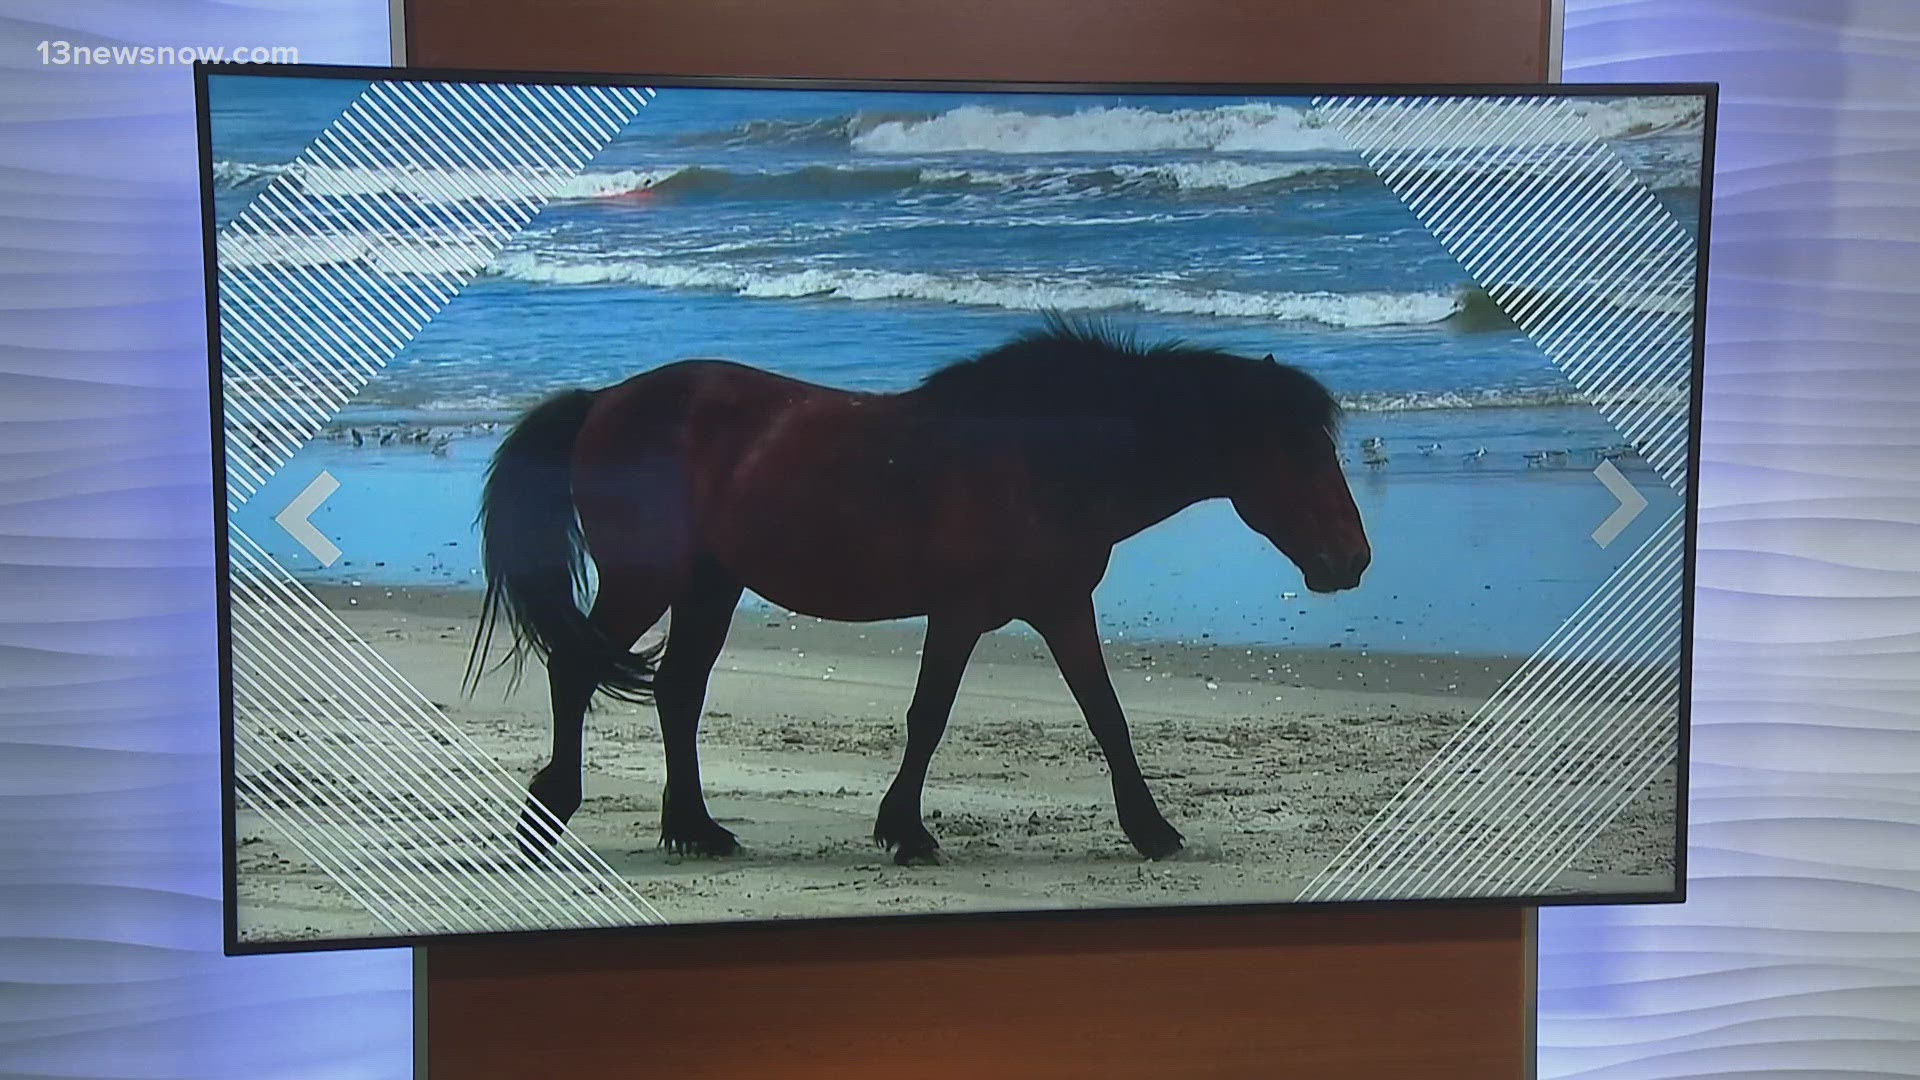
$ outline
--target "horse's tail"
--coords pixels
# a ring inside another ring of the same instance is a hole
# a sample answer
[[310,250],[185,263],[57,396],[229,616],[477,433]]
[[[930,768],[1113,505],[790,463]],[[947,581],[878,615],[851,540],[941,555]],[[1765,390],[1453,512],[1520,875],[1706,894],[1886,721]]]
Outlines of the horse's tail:
[[511,664],[513,680],[517,681],[529,652],[548,662],[557,656],[600,670],[599,688],[618,698],[642,702],[651,699],[659,649],[637,654],[611,642],[589,620],[580,603],[587,590],[587,554],[573,499],[571,452],[596,394],[577,389],[559,394],[533,408],[511,429],[494,456],[484,486],[479,517],[486,588],[481,621],[465,675],[469,693],[482,676],[495,629],[504,621],[514,640],[504,664]]

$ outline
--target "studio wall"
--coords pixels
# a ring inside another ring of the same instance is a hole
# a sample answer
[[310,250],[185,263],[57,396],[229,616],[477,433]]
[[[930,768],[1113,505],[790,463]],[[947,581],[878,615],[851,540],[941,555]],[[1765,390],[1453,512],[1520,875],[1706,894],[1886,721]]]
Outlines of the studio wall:
[[[1920,1075],[1920,784],[1920,357],[1920,99],[1920,13],[1900,0],[1568,0],[1565,53],[1568,80],[1720,79],[1725,85],[1715,240],[1701,540],[1691,902],[1678,908],[1554,910],[1541,918],[1541,1076],[1600,1080],[1765,1074],[1886,1077]],[[14,0],[0,19],[0,267],[0,589],[0,1075],[154,1077],[406,1076],[412,1067],[408,956],[399,952],[229,960],[220,957],[210,551],[197,209],[193,178],[190,80],[185,68],[47,66],[38,44],[293,44],[308,61],[385,62],[387,0]]]
[[1708,79],[1723,83],[1713,232],[1697,590],[1689,901],[1684,906],[1542,911],[1540,921],[1539,1075],[1567,1080],[1650,1080],[1669,1077],[1911,1077],[1920,1072],[1920,622],[1920,190],[1920,8],[1893,0],[1840,3],[1568,0],[1564,77],[1592,81]]
[[[388,0],[13,0],[0,11],[0,1075],[13,1077],[232,1078],[408,1076],[412,1067],[411,965],[405,951],[240,959],[222,958],[216,667],[200,230],[191,68],[159,61],[159,48],[296,48],[302,61],[385,63],[389,57]],[[125,47],[154,47],[147,63]]]

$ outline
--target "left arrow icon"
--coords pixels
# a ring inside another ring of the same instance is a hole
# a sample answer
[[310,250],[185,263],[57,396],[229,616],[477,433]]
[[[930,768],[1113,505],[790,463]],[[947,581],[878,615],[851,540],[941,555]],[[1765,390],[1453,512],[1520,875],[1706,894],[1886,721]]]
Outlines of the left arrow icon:
[[324,566],[331,566],[342,554],[341,549],[317,529],[309,519],[311,514],[340,487],[339,481],[324,470],[273,519]]

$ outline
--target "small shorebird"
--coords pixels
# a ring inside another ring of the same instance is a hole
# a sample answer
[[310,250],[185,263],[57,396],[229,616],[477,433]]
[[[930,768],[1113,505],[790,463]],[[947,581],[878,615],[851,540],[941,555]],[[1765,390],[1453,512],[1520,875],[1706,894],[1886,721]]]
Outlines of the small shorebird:
[[1442,444],[1438,442],[1418,445],[1419,452],[1424,456],[1431,456],[1435,454],[1442,448]]
[[1382,444],[1381,439],[1374,437],[1363,441],[1361,445],[1363,462],[1372,468],[1378,469],[1384,467],[1390,459]]
[[1544,451],[1530,451],[1522,454],[1529,468],[1544,465],[1547,461],[1549,456],[1548,452]]
[[1467,453],[1462,456],[1462,461],[1470,463],[1476,463],[1487,455],[1488,451],[1484,445],[1475,450]]

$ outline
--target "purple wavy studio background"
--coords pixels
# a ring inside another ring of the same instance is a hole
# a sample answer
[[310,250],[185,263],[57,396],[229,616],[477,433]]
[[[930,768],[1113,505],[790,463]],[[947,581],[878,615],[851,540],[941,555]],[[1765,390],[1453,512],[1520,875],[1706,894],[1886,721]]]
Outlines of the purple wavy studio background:
[[[1565,24],[1568,79],[1717,79],[1725,83],[1713,276],[1701,539],[1691,901],[1682,907],[1550,910],[1541,916],[1541,1075],[1567,1079],[1920,1074],[1920,554],[1920,159],[1920,11],[1901,0],[1570,0]],[[46,69],[37,42],[298,45],[305,60],[375,63],[385,60],[387,0],[11,1],[0,32],[0,599],[0,1075],[83,1077],[406,1076],[411,1068],[410,972],[405,952],[220,958],[212,632],[197,230],[188,75],[184,69]]]
[[9,0],[0,16],[0,1075],[21,1077],[232,1078],[408,1076],[412,1067],[411,965],[406,951],[232,959],[220,956],[219,775],[200,229],[190,68],[43,66],[38,43],[298,47],[307,61],[386,63],[389,0],[166,0]]
[[1920,346],[1920,5],[1894,0],[1613,0],[1567,0],[1564,58],[1568,81],[1717,80],[1723,84],[1712,244],[1696,615],[1689,903],[1676,907],[1543,910],[1540,919],[1539,1075],[1558,1080],[1651,1080],[1672,1077],[1920,1077]]

